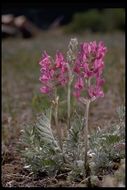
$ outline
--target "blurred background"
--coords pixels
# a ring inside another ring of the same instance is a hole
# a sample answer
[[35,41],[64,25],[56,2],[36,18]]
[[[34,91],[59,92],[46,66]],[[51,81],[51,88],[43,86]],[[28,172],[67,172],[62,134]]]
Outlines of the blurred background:
[[125,10],[121,8],[93,9],[88,9],[90,8],[85,9],[85,6],[79,5],[77,6],[43,6],[43,8],[23,8],[7,7],[9,8],[4,7],[2,10],[2,37],[13,36],[20,36],[20,35],[25,38],[27,38],[31,37],[35,35],[41,30],[49,30],[59,28],[63,29],[64,32],[69,33],[76,33],[88,31],[93,32],[99,32],[103,33],[117,31],[124,31],[125,25]]

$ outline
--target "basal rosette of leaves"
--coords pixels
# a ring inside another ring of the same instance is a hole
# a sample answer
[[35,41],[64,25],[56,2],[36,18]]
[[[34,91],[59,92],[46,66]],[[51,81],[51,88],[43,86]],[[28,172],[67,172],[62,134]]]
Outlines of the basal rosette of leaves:
[[[67,173],[67,178],[70,182],[75,180],[82,181],[83,179],[84,153],[84,140],[82,134],[82,121],[81,117],[76,114],[70,130],[67,137],[63,141],[63,152],[60,150],[57,139],[55,136],[54,132],[50,127],[50,114],[48,110],[47,113],[41,115],[34,124],[26,126],[23,132],[22,137],[22,142],[26,148],[22,151],[25,163],[25,168],[31,171],[36,175],[39,173],[44,173],[50,176],[56,176],[60,172]],[[124,107],[120,107],[122,108],[118,108],[119,113],[118,117],[119,121],[113,123],[113,124],[109,123],[108,129],[106,125],[103,129],[99,129],[91,134],[89,142],[88,154],[89,160],[90,174],[90,178],[92,181],[93,176],[97,176],[102,177],[109,174],[112,174],[112,176],[116,175],[113,169],[114,164],[117,159],[121,160],[125,158],[125,114]],[[125,178],[124,180],[124,173],[121,178],[120,177],[121,181],[124,185]]]

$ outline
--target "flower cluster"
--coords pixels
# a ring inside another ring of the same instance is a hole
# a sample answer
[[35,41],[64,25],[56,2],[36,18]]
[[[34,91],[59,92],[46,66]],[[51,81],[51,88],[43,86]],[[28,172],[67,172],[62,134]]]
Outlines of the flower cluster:
[[[84,89],[87,93],[89,98],[93,100],[99,97],[103,97],[104,95],[103,91],[102,90],[102,86],[104,82],[104,80],[101,76],[103,71],[104,66],[104,62],[103,60],[106,52],[106,48],[102,42],[99,42],[98,44],[94,41],[95,42],[85,43],[81,44],[80,49],[78,53],[77,59],[75,63],[74,71],[76,74],[76,79],[74,87],[74,94],[76,97],[80,97],[81,95],[81,93]],[[91,80],[94,79],[94,84],[91,84]]]
[[40,71],[41,73],[41,75],[39,79],[41,81],[42,85],[40,89],[41,93],[47,94],[51,92],[55,89],[56,86],[60,85],[64,85],[66,84],[68,79],[67,74],[67,64],[62,53],[60,52],[58,52],[56,53],[55,62],[45,51],[39,63],[41,67]]
[[[87,95],[87,99],[94,100],[99,97],[103,97],[104,95],[102,88],[103,82],[104,84],[104,79],[102,78],[102,74],[104,67],[104,57],[106,52],[106,48],[102,42],[96,43],[94,40],[93,42],[80,44],[80,48],[79,51],[73,64],[75,65],[71,66],[73,75],[74,75],[74,84],[73,86],[74,90],[73,94],[78,98],[81,97],[81,92],[85,91]],[[55,61],[50,59],[52,58],[45,52],[44,53],[39,63],[41,66],[41,75],[40,80],[42,84],[41,91],[43,93],[48,93],[52,91],[57,85],[64,85],[68,83],[69,79],[68,64],[71,64],[65,60],[63,55],[60,51],[56,53]]]

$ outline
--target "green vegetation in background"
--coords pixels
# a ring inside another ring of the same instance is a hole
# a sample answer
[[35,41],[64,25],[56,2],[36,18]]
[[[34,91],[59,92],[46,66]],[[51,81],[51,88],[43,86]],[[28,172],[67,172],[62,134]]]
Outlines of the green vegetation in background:
[[77,13],[74,15],[71,23],[65,27],[65,32],[69,33],[73,33],[82,32],[85,30],[89,30],[93,32],[112,32],[116,30],[120,30],[124,31],[125,25],[125,10],[120,8],[109,8],[101,10],[93,9],[92,9],[86,12],[78,13]]

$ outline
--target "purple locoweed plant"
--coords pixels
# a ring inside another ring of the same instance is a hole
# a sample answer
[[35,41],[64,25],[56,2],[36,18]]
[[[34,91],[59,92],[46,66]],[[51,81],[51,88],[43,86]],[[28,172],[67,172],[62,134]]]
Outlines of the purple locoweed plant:
[[[78,53],[77,60],[76,58],[74,73],[75,71],[75,76],[74,93],[73,93],[76,98],[84,104],[86,105],[86,109],[84,117],[84,130],[85,150],[85,158],[84,156],[85,170],[83,171],[86,171],[87,166],[87,162],[88,142],[88,130],[90,131],[88,128],[88,123],[89,111],[90,103],[100,97],[104,97],[104,93],[102,87],[104,83],[104,79],[102,77],[104,66],[104,57],[107,50],[102,41],[97,44],[94,40],[94,42],[87,43],[83,43],[80,45],[80,49]],[[83,93],[84,91],[86,94],[86,96],[84,98]]]
[[104,81],[103,76],[102,78],[104,67],[104,59],[107,49],[102,41],[98,43],[95,41],[87,43],[81,43],[78,50],[78,42],[76,38],[71,39],[69,44],[66,59],[60,51],[56,53],[55,59],[51,58],[45,51],[39,63],[41,67],[40,72],[40,81],[42,85],[40,89],[40,92],[48,95],[51,100],[52,104],[55,108],[55,122],[59,144],[62,150],[61,129],[58,122],[59,95],[57,93],[57,89],[62,86],[67,88],[67,132],[69,133],[71,126],[71,95],[73,94],[76,98],[77,102],[81,102],[85,107],[83,122],[84,146],[84,153],[85,151],[84,160],[84,172],[85,170],[84,176],[87,176],[88,158],[87,159],[88,145],[88,136],[90,132],[88,125],[89,114],[89,110],[91,102],[95,101],[97,98],[104,97],[103,87]]
[[61,130],[59,126],[58,125],[58,113],[59,97],[57,94],[57,89],[60,85],[64,86],[67,82],[68,81],[67,70],[67,63],[65,62],[63,54],[61,52],[57,52],[54,61],[45,51],[40,61],[39,62],[39,63],[41,67],[40,72],[41,73],[40,76],[39,80],[40,80],[42,85],[40,89],[40,92],[49,96],[51,103],[52,101],[51,111],[53,106],[54,106],[55,110],[55,122],[57,133],[58,138],[59,140],[59,144],[62,149],[61,134]]

